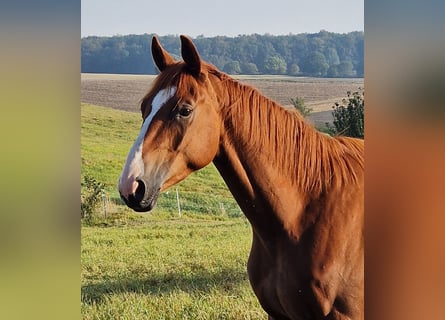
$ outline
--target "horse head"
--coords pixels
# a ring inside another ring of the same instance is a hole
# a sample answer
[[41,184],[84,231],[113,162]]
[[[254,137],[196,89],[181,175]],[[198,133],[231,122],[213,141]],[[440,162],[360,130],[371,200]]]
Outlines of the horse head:
[[132,209],[142,212],[149,211],[155,206],[158,195],[164,190],[186,178],[190,173],[204,167],[214,159],[218,149],[221,122],[217,109],[218,101],[209,79],[207,64],[202,61],[195,46],[188,37],[181,36],[181,52],[183,61],[175,61],[173,57],[163,49],[156,37],[152,38],[152,56],[155,63],[160,72],[151,89],[144,97],[141,104],[141,111],[143,122],[140,132],[129,153],[120,177],[118,188],[122,199]]

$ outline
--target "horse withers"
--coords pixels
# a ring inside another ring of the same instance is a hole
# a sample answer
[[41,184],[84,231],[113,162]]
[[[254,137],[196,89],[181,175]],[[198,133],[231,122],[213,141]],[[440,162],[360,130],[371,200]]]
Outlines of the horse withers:
[[251,224],[253,231],[253,241],[248,263],[249,280],[260,303],[271,319],[364,319],[364,140],[343,137],[331,137],[320,133],[300,115],[289,111],[264,96],[252,87],[241,83],[221,72],[215,67],[201,60],[196,48],[188,37],[181,36],[182,61],[176,61],[162,47],[155,36],[152,40],[152,57],[160,72],[151,89],[142,100],[141,109],[143,124],[139,135],[129,153],[119,181],[119,191],[124,202],[135,211],[149,211],[156,205],[157,195],[213,161],[234,197]]

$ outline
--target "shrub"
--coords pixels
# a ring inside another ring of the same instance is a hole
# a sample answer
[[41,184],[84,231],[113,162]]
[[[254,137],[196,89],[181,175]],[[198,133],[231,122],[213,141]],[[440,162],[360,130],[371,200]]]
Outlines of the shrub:
[[85,220],[85,222],[90,223],[92,222],[93,216],[97,206],[101,199],[102,195],[104,191],[104,184],[98,181],[89,175],[85,175],[83,180],[81,183],[81,218]]
[[296,97],[295,99],[291,98],[290,97],[290,101],[295,108],[305,117],[307,117],[313,110],[314,109],[306,106],[305,107],[304,100],[304,99],[300,97]]
[[348,98],[342,101],[343,104],[335,103],[332,114],[334,118],[333,125],[326,123],[326,125],[331,135],[343,135],[351,137],[364,138],[364,91],[359,87],[359,91],[351,93],[349,90],[347,93]]

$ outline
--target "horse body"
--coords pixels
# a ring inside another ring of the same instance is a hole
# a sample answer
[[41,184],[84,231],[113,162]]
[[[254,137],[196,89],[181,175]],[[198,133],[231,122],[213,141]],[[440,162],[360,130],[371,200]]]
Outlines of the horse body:
[[[201,168],[213,161],[228,187],[251,224],[253,231],[252,247],[248,263],[249,281],[262,306],[271,319],[363,319],[363,222],[363,154],[364,144],[362,140],[346,138],[332,138],[319,133],[299,116],[290,113],[249,86],[243,85],[201,61],[195,47],[189,39],[181,36],[183,61],[177,63],[164,51],[154,37],[152,47],[153,58],[161,72],[153,88],[144,98],[141,108],[144,120],[151,116],[151,122],[138,139],[133,148],[143,155],[139,162],[129,157],[120,180],[119,189],[125,202],[137,211],[149,211],[153,206],[159,192],[183,179],[191,172]],[[158,94],[167,88],[176,91],[161,101]],[[150,114],[153,108],[160,110],[155,114]]]
[[[363,305],[363,213],[363,173],[361,162],[357,161],[355,171],[360,175],[354,178],[355,183],[336,185],[334,182],[317,195],[309,195],[299,188],[299,184],[277,167],[271,164],[272,155],[257,148],[255,139],[236,130],[236,124],[226,121],[217,155],[213,161],[215,165],[253,227],[253,242],[248,264],[248,271],[251,284],[264,309],[275,319],[346,319],[347,314],[353,319],[360,319]],[[317,137],[325,143],[342,144],[337,140],[317,133]],[[281,126],[283,122],[273,122],[268,132],[278,130],[273,126]],[[233,101],[237,101],[242,93],[238,92],[232,96]],[[268,108],[281,108],[273,103]],[[229,101],[228,106],[234,108],[233,103]],[[263,110],[269,115],[273,110]],[[292,114],[283,113],[290,118]]]

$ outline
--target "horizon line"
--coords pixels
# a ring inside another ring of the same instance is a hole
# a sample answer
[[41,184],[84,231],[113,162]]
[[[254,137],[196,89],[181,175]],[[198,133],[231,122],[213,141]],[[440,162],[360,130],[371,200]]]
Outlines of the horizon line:
[[115,34],[111,35],[99,35],[95,34],[81,35],[81,39],[89,37],[118,37],[136,35],[136,36],[141,35],[139,36],[146,35],[156,35],[162,37],[174,36],[178,37],[182,34],[189,36],[193,39],[202,38],[210,38],[221,37],[234,38],[242,36],[250,36],[254,35],[265,36],[287,36],[305,34],[316,34],[321,32],[325,32],[337,34],[346,34],[356,32],[364,32],[364,30],[353,30],[345,32],[338,32],[330,31],[325,29],[321,29],[317,32],[301,32],[297,33],[289,32],[285,34],[274,34],[266,32],[267,33],[241,33],[237,35],[206,35],[202,34],[196,35],[190,35],[185,33],[171,34],[173,33],[164,34],[160,34],[155,32],[147,33],[149,32],[141,33]]

